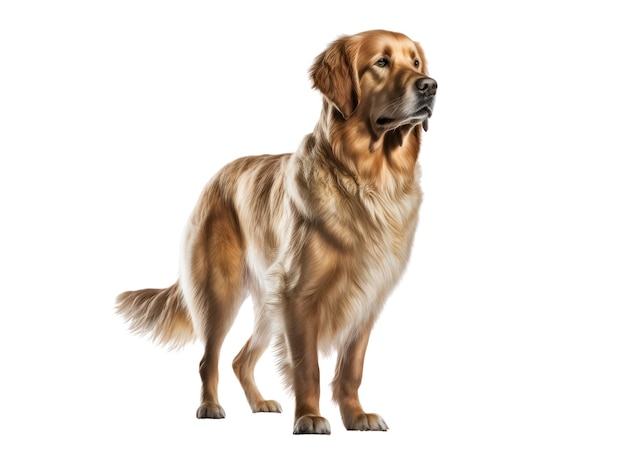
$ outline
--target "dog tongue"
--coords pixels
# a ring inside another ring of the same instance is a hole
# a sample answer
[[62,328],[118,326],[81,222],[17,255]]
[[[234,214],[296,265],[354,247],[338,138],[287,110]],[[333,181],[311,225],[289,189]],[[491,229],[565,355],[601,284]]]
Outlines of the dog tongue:
[[422,123],[422,127],[424,131],[428,131],[428,119],[429,118],[425,119],[424,120]]

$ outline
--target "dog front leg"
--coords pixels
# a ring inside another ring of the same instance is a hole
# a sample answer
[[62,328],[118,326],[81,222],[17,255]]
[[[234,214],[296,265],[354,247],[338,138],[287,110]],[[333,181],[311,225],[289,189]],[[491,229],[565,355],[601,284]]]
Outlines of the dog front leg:
[[320,415],[319,405],[320,393],[320,374],[318,360],[317,337],[317,325],[311,325],[311,320],[303,319],[295,319],[288,324],[287,335],[293,370],[293,388],[296,402],[295,413],[294,434],[330,434],[330,423]]
[[376,414],[365,413],[360,402],[358,392],[362,379],[364,359],[373,322],[364,328],[360,334],[339,350],[335,377],[333,381],[333,399],[339,405],[342,419],[347,430],[363,430],[386,431],[388,427],[383,418]]

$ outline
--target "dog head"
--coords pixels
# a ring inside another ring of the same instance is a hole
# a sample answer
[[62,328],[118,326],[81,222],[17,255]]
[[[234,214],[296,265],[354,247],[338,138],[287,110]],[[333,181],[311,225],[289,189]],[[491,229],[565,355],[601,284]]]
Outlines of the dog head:
[[373,133],[380,134],[402,126],[413,127],[421,124],[425,131],[428,127],[428,120],[432,115],[437,87],[436,81],[428,76],[424,54],[420,45],[402,34],[380,30],[373,30],[350,36],[341,37],[329,45],[327,49],[316,58],[310,70],[310,74],[313,84],[339,112],[346,119],[356,116],[368,123],[369,127]]

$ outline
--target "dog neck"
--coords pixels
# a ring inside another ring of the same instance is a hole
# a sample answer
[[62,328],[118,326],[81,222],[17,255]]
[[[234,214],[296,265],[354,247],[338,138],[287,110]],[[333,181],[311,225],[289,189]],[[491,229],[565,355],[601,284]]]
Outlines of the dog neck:
[[392,130],[378,132],[367,117],[360,115],[358,108],[347,119],[328,101],[324,100],[322,113],[313,134],[319,146],[346,170],[346,173],[354,177],[360,184],[378,187],[388,184],[390,179],[395,182],[414,179],[421,142],[421,127],[412,125],[402,126]]

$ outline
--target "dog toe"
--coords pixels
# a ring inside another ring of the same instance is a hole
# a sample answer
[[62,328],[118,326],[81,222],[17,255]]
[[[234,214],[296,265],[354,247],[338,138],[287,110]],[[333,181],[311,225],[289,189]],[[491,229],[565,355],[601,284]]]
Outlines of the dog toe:
[[311,415],[307,415],[301,417],[296,420],[294,427],[294,434],[330,434],[330,425],[328,421],[324,417]]
[[347,430],[374,431],[387,431],[388,427],[386,423],[382,417],[376,414],[367,414],[363,413],[355,416],[348,421],[347,420],[345,425]]
[[257,403],[253,408],[253,413],[262,412],[281,413],[282,409],[281,405],[276,401],[272,400],[264,400]]
[[196,416],[199,419],[220,419],[225,418],[225,412],[223,408],[219,404],[215,403],[204,403],[197,409]]

